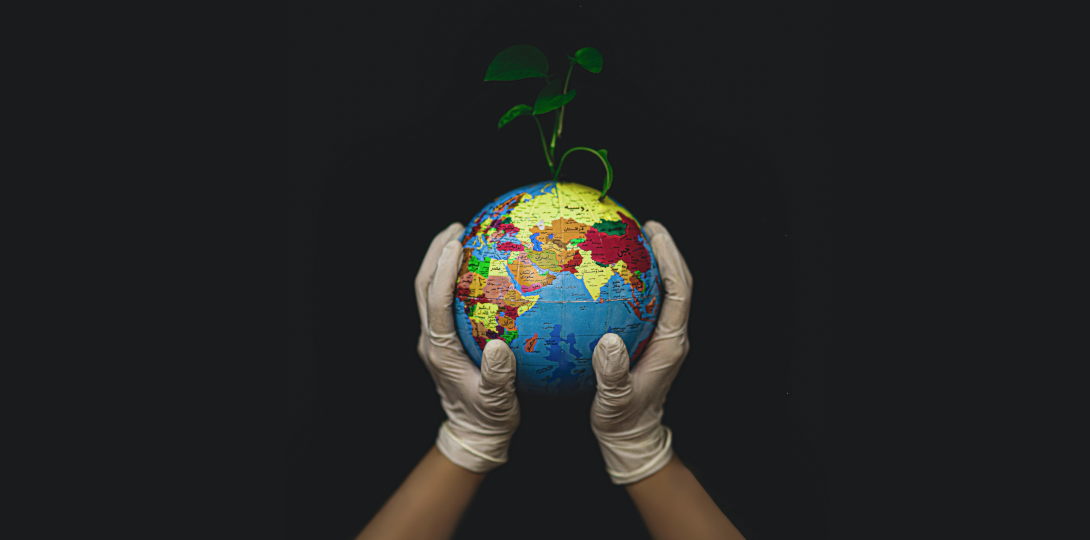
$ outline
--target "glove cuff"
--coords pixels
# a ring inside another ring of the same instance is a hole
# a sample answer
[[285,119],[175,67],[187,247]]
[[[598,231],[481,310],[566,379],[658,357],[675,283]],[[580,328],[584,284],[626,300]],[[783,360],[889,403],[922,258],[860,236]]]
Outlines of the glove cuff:
[[473,448],[467,441],[454,435],[448,425],[446,419],[441,426],[435,443],[438,450],[455,464],[474,473],[485,473],[501,465],[507,461],[507,451],[504,447],[499,456],[489,455]]
[[649,450],[643,445],[627,446],[622,447],[615,444],[606,444],[599,440],[607,466],[606,470],[615,485],[624,485],[634,483],[651,476],[663,468],[673,458],[672,445],[672,432],[668,427],[662,426],[658,443]]

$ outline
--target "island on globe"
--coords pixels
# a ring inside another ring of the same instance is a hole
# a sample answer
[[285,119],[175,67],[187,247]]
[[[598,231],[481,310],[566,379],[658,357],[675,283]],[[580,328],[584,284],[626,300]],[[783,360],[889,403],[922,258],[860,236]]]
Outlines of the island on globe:
[[596,385],[591,359],[595,347],[604,334],[613,332],[622,338],[635,364],[650,339],[656,324],[662,296],[658,269],[650,244],[632,213],[609,197],[599,203],[599,191],[580,184],[548,181],[530,185],[505,193],[484,207],[467,226],[462,238],[463,255],[455,292],[454,309],[458,334],[470,358],[480,367],[483,348],[488,341],[503,339],[513,351],[517,360],[516,388],[519,392],[552,397],[569,396],[593,390]]

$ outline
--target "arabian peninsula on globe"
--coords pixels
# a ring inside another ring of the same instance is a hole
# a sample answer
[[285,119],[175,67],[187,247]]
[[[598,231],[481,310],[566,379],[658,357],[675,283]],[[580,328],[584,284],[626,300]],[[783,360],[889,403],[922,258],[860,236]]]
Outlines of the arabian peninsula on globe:
[[516,390],[542,396],[569,396],[594,390],[596,383],[591,360],[594,347],[607,331],[621,336],[635,363],[653,334],[662,298],[658,267],[649,244],[633,214],[608,197],[599,203],[599,191],[579,184],[547,181],[512,190],[485,206],[467,226],[462,238],[463,256],[453,306],[459,336],[470,358],[479,366],[484,345],[490,340],[503,339],[512,349],[517,359]]

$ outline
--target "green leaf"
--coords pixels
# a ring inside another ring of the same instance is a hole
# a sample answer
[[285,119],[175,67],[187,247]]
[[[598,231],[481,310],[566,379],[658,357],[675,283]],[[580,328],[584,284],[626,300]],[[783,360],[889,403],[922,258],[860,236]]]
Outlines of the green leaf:
[[546,77],[549,66],[547,57],[538,49],[529,45],[522,44],[512,46],[500,52],[493,60],[488,67],[484,81],[508,81],[529,78],[541,78]]
[[600,73],[603,66],[603,59],[598,50],[592,47],[585,47],[575,52],[575,61],[592,73]]
[[576,91],[572,90],[566,94],[562,94],[564,82],[561,78],[557,78],[545,86],[539,93],[536,99],[533,110],[533,115],[540,115],[562,107],[574,99]]
[[521,115],[533,114],[533,108],[524,104],[520,104],[515,106],[502,116],[498,124],[498,130],[515,118]]

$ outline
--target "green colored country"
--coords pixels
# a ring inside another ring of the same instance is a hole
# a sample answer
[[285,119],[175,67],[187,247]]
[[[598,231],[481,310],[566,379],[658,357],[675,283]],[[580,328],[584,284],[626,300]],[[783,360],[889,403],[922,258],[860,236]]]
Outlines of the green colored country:
[[622,221],[610,221],[604,220],[598,222],[593,225],[598,231],[604,234],[614,236],[621,236],[625,234],[626,230],[626,224]]
[[475,256],[471,255],[470,261],[468,264],[468,270],[478,274],[485,278],[489,277],[489,271],[491,260],[490,258],[486,257],[482,260],[476,258]]
[[584,238],[575,238],[577,239],[573,239],[569,242],[573,245],[577,245],[586,241],[586,239]]
[[508,331],[504,333],[503,338],[509,346],[513,340],[517,339],[519,335],[517,329],[515,330]]

